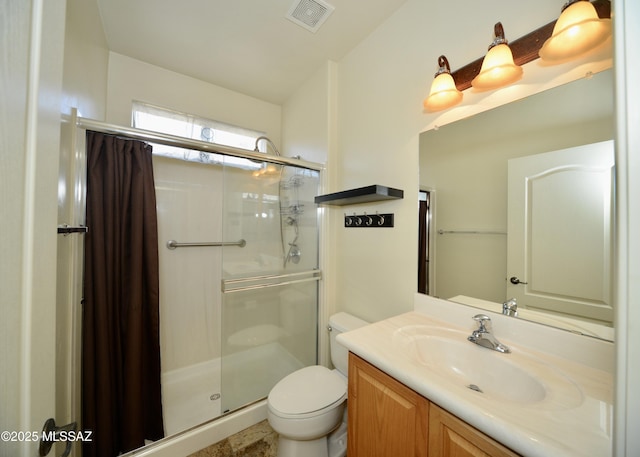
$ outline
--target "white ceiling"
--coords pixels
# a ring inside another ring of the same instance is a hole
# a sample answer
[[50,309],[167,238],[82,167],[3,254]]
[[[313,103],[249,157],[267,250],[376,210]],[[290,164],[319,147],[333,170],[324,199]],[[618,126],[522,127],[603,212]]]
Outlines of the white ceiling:
[[111,51],[190,76],[279,105],[328,60],[339,61],[344,56],[403,4],[407,0],[326,0],[335,10],[315,34],[284,18],[295,0],[97,0],[108,45]]

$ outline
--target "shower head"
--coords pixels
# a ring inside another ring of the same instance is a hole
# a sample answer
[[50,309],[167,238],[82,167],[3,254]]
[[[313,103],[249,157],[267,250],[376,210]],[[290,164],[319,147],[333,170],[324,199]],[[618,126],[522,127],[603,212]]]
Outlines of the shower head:
[[260,140],[265,140],[271,147],[274,151],[277,156],[281,155],[279,151],[273,142],[268,137],[264,136],[261,136],[256,139],[254,151],[259,152],[258,144]]

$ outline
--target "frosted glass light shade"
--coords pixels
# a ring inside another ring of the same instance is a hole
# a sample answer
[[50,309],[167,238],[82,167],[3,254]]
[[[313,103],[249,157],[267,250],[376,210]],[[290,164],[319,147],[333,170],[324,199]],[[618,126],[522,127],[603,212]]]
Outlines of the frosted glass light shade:
[[611,35],[611,19],[599,19],[594,6],[588,1],[580,0],[567,6],[563,11],[555,24],[552,35],[543,45],[539,52],[540,58],[547,63],[558,64],[577,58],[600,45]]
[[448,73],[440,73],[435,78],[432,84],[429,96],[424,100],[423,105],[426,110],[432,112],[443,110],[453,106],[460,102],[463,96],[462,92],[457,89],[453,77]]
[[503,43],[490,48],[483,61],[480,72],[472,81],[471,84],[475,89],[482,90],[489,90],[494,89],[511,84],[517,81],[522,77],[523,69],[514,63],[512,52],[507,44]]

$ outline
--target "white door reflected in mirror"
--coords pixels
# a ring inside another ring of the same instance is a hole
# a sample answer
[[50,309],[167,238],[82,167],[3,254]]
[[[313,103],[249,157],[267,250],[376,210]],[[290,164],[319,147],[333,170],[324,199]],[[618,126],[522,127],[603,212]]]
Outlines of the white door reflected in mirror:
[[508,160],[508,216],[507,277],[517,277],[519,281],[506,281],[507,296],[516,298],[519,305],[611,323],[613,319],[611,278],[612,264],[612,218],[614,149],[612,140]]

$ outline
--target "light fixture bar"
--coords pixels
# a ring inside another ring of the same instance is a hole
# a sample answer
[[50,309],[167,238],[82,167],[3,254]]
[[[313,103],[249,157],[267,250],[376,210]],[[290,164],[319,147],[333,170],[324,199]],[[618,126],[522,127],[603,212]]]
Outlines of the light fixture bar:
[[[543,44],[552,34],[556,22],[555,20],[515,40],[509,42],[515,64],[521,66],[534,60],[540,57],[538,53]],[[458,90],[462,91],[471,87],[471,82],[480,72],[484,56],[451,73]],[[611,18],[611,4],[610,0],[596,0],[591,3],[595,8],[600,18]]]

